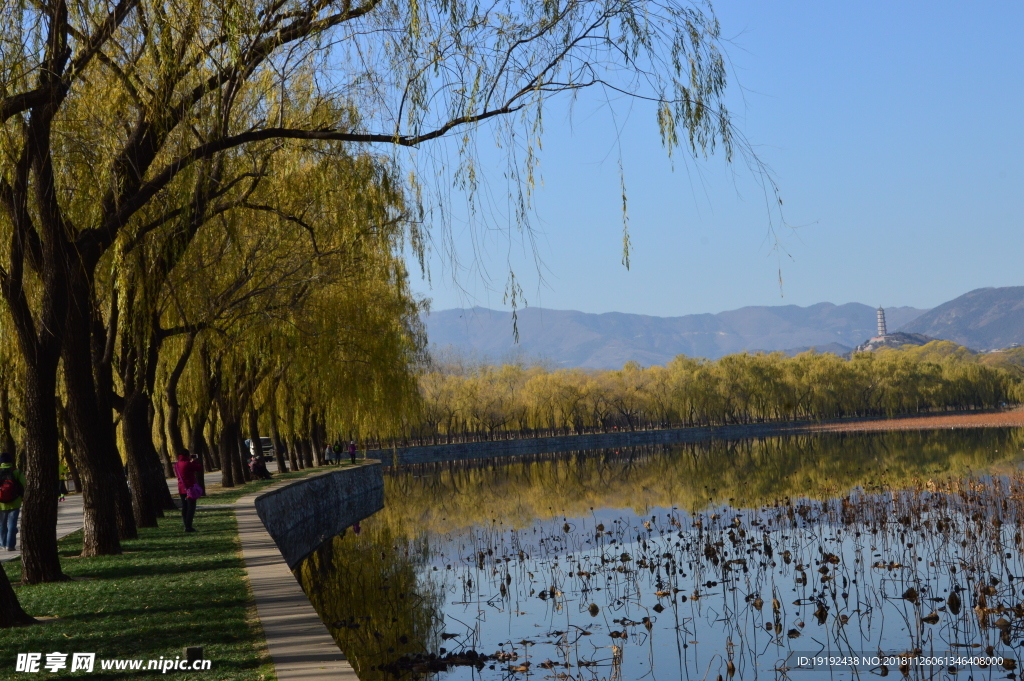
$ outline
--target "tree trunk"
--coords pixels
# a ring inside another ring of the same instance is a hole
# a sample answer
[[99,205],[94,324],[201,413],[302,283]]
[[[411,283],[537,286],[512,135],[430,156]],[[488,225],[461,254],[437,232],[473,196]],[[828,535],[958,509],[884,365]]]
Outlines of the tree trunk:
[[14,455],[16,448],[11,429],[10,388],[8,381],[9,377],[4,377],[0,386],[0,448],[5,451]]
[[254,401],[250,396],[250,402],[251,406],[248,412],[248,430],[251,443],[252,452],[262,461],[264,454],[258,424],[258,413],[254,405]]
[[[194,453],[198,453],[202,458],[205,470],[209,471],[217,469],[219,465],[212,456],[211,449],[205,436],[205,430],[207,421],[206,412],[202,411],[193,418],[189,427],[189,450]],[[211,423],[211,430],[214,425]]]
[[[208,470],[219,470],[220,464],[219,459],[214,457],[213,449],[210,444],[211,440],[205,437],[203,429],[198,432],[198,443],[204,463]],[[211,426],[211,434],[213,431],[212,424]]]
[[157,366],[159,362],[159,350],[162,345],[160,341],[160,327],[158,318],[154,315],[151,320],[151,326],[156,337],[146,346],[145,378],[141,393],[141,399],[145,409],[145,427],[139,431],[142,436],[140,440],[142,461],[145,465],[144,472],[148,480],[148,486],[151,494],[150,498],[158,517],[163,517],[163,511],[177,509],[167,484],[167,478],[161,464],[161,457],[155,446],[153,437],[155,409],[152,398],[155,388]]
[[155,490],[154,501],[158,517],[163,517],[163,511],[168,510],[173,511],[177,509],[167,483],[167,478],[173,477],[173,469],[170,475],[165,475],[164,462],[166,456],[162,458],[160,453],[157,449],[153,438],[155,409],[151,397],[149,389],[142,395],[146,408],[146,424],[145,437],[143,441],[145,459],[148,463],[147,473],[149,477],[151,488]]
[[[111,414],[99,414],[89,344],[83,341],[89,339],[90,331],[85,312],[77,311],[69,314],[68,331],[69,340],[63,347],[63,369],[67,398],[66,411],[72,445],[78,454],[83,485],[83,556],[116,555],[121,553],[120,539],[137,534],[132,513],[130,498],[121,462],[111,437]],[[117,497],[127,498],[127,510],[124,500]]]
[[82,492],[82,483],[75,455],[69,440],[65,411],[62,403],[58,400],[56,403],[58,419],[58,437],[60,449],[62,449],[65,462],[71,474],[77,494]]
[[163,470],[164,479],[174,478],[175,474],[173,465],[166,442],[165,441],[161,443],[159,451],[160,460]]
[[165,389],[165,394],[167,407],[166,430],[170,443],[170,448],[176,458],[185,448],[180,427],[180,409],[177,391],[180,379],[194,348],[195,335],[191,334],[187,337],[185,347],[168,377]]
[[251,481],[252,477],[248,464],[249,455],[242,434],[240,423],[236,426],[235,435],[235,454],[236,452],[235,462],[239,467],[236,473],[236,478],[241,481],[246,482]]
[[292,470],[300,470],[304,469],[301,448],[297,439],[293,437],[288,439],[288,448],[291,465]]
[[134,329],[125,326],[121,335],[121,360],[119,367],[124,392],[121,423],[121,430],[133,504],[134,518],[137,527],[157,527],[157,517],[162,517],[164,507],[174,508],[152,439],[152,425],[150,421],[151,405],[147,391],[148,374],[157,360],[154,351],[157,341],[151,340],[145,350]]
[[4,570],[0,568],[0,629],[36,623],[36,620],[27,614],[20,605],[13,588]]
[[[92,367],[91,375],[84,372],[75,375],[83,396],[88,395],[92,401],[79,407],[85,415],[96,413],[96,419],[87,425],[93,447],[100,455],[89,458],[88,452],[81,452],[80,468],[87,468],[97,462],[109,469],[101,475],[110,475],[110,488],[100,488],[107,498],[113,500],[115,517],[120,541],[138,537],[126,472],[118,450],[116,428],[112,417],[115,406],[114,399],[113,360],[116,337],[120,316],[120,307],[112,301],[106,326],[100,317],[98,307],[92,301],[91,267],[87,267],[76,275],[72,285],[82,292],[79,305],[69,308],[67,332],[69,338],[79,335],[89,339],[88,356],[85,347],[64,348],[64,362],[67,367],[69,352],[80,358],[89,357]],[[72,435],[71,440],[75,443],[74,425],[68,411]],[[69,390],[68,403],[71,407],[72,396]],[[123,400],[117,407],[123,410]],[[65,368],[65,383],[67,383],[67,372]]]
[[134,511],[135,520],[137,527],[157,527],[158,490],[153,489],[148,469],[145,440],[150,439],[145,403],[139,390],[130,395],[126,394],[124,409],[122,413],[121,425]]
[[270,413],[271,431],[271,435],[279,472],[283,473],[288,471],[288,467],[286,461],[286,453],[284,442],[281,438],[278,430],[276,414],[272,409]]
[[301,441],[303,452],[303,456],[305,468],[313,468],[313,450],[309,439],[303,438]]
[[173,467],[173,462],[170,456],[165,428],[166,424],[166,419],[163,407],[161,406],[156,409],[155,417],[157,422],[156,432],[161,433],[160,444],[158,451],[160,461],[163,468],[163,476],[165,480],[169,478],[175,478],[175,473]]
[[[237,449],[235,431],[237,425],[222,418],[223,423],[220,431],[218,447],[221,463],[222,487],[231,488],[235,486],[235,468],[237,464]],[[241,477],[237,483],[242,484]],[[231,464],[235,461],[235,467]]]
[[320,426],[315,417],[310,420],[310,438],[312,443],[315,466],[319,467],[324,465],[324,458],[325,440],[323,439]]
[[63,453],[63,458],[71,476],[73,483],[75,492],[81,492],[82,486],[81,479],[78,470],[78,468],[71,450],[70,445],[62,436],[61,441]]
[[[22,581],[29,584],[67,580],[60,566],[56,536],[59,461],[56,404],[56,383],[57,357],[47,357],[40,352],[35,361],[27,366],[25,380],[25,427],[26,453],[23,471],[26,479],[25,492],[21,513]],[[4,618],[16,617],[17,613],[4,609]]]

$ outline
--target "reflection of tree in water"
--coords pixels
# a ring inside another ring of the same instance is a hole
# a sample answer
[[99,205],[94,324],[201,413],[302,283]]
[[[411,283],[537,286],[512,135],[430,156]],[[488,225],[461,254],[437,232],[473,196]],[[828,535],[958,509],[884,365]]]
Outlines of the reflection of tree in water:
[[808,435],[741,441],[717,441],[692,445],[656,446],[526,458],[451,463],[403,469],[386,478],[386,507],[379,515],[399,534],[414,536],[424,531],[443,533],[465,529],[482,520],[498,518],[513,527],[524,527],[543,517],[589,515],[591,508],[631,508],[641,514],[646,508],[675,506],[693,511],[727,503],[739,508],[756,506],[788,497],[835,497],[858,485],[869,489],[898,488],[920,479],[971,474],[1020,456],[1024,435],[1014,429],[976,429],[972,430]]
[[441,595],[436,586],[416,575],[425,563],[428,550],[425,542],[397,536],[389,525],[372,518],[364,522],[359,536],[350,530],[324,544],[294,571],[309,599],[362,681],[370,681],[389,678],[376,667],[401,655],[437,650],[441,623]]
[[[999,646],[998,625],[986,626],[972,608],[988,597],[992,623],[1005,614],[1015,577],[1024,568],[998,557],[1017,551],[1021,513],[1009,513],[1006,502],[1024,508],[1024,476],[1016,475],[1013,489],[956,482],[962,475],[987,471],[1018,458],[1024,435],[1010,429],[810,436],[586,453],[512,461],[458,463],[393,472],[387,479],[386,508],[364,524],[363,534],[335,538],[300,567],[311,600],[364,681],[389,678],[376,668],[408,654],[439,652],[444,613],[469,623],[466,635],[489,653],[510,634],[497,624],[497,612],[530,628],[556,615],[588,630],[585,640],[599,647],[578,655],[567,636],[583,629],[546,627],[518,652],[534,656],[534,671],[610,674],[634,674],[641,657],[691,671],[734,661],[740,676],[822,634],[841,650],[873,648],[885,622],[918,622],[913,637],[886,626],[886,644],[921,646],[920,635],[941,615],[936,642],[957,641]],[[947,614],[936,600],[962,588],[963,610]],[[612,520],[592,516],[592,509],[635,509]],[[666,635],[676,637],[676,653],[653,652]],[[994,516],[1008,521],[1003,531],[985,536]],[[442,588],[449,583],[463,593],[446,604]],[[480,628],[473,617],[484,611],[495,623]],[[913,587],[921,598],[900,598]],[[668,508],[673,506],[696,513],[694,517]]]

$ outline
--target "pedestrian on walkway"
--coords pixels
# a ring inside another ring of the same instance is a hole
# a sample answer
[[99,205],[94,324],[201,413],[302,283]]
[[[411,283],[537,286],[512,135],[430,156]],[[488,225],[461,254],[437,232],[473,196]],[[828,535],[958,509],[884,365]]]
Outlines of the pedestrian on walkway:
[[18,521],[26,484],[26,480],[21,472],[14,467],[14,455],[4,451],[0,455],[0,543],[7,551],[14,551],[16,546],[16,537],[18,529]]
[[175,464],[175,470],[178,481],[178,489],[182,504],[182,518],[185,532],[196,532],[192,525],[196,509],[197,499],[205,493],[196,480],[196,474],[203,473],[203,466],[197,455],[192,455],[187,451],[181,451],[178,455],[178,460]]
[[356,457],[357,449],[354,440],[351,440],[349,446],[349,453],[352,465],[356,464]]

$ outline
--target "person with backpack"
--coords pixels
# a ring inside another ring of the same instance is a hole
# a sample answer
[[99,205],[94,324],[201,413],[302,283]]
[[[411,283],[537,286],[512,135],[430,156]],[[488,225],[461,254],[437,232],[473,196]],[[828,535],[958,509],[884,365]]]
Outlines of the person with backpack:
[[15,550],[19,516],[25,489],[26,481],[22,473],[14,467],[14,456],[7,452],[2,452],[0,456],[0,542],[6,550],[11,551]]

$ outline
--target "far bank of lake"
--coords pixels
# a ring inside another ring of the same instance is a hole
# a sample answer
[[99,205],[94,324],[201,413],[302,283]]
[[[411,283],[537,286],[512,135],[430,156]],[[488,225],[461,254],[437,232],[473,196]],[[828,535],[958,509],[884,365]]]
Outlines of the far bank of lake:
[[500,437],[488,440],[476,440],[367,450],[364,458],[381,460],[386,466],[418,465],[452,461],[523,456],[597,449],[679,444],[830,432],[847,432],[920,431],[934,429],[1012,428],[1024,426],[1024,408],[1008,410],[942,413],[886,418],[855,418],[824,421],[810,421],[747,423],[716,426],[636,430],[627,430],[542,437]]

